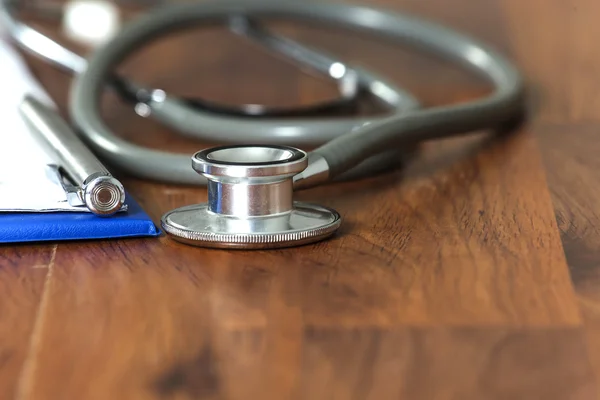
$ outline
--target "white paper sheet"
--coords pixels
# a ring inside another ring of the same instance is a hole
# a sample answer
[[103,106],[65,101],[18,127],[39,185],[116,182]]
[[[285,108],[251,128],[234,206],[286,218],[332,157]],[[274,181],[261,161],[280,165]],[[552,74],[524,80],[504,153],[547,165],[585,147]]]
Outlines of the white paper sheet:
[[45,102],[52,104],[48,95],[31,74],[22,58],[12,47],[0,30],[0,193],[0,212],[13,211],[35,211],[39,212],[58,211],[87,211],[69,205],[66,196],[59,181],[53,177],[48,165],[54,162],[34,140],[19,114],[18,107],[25,95],[32,95]]

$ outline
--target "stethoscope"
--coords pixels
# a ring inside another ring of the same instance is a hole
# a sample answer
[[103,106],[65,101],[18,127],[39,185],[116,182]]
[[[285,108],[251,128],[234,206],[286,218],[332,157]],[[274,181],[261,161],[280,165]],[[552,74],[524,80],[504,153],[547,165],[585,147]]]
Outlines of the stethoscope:
[[[293,191],[319,185],[335,179],[378,172],[396,163],[403,151],[416,143],[498,126],[520,114],[523,108],[523,85],[518,71],[505,58],[486,46],[466,36],[414,17],[362,6],[335,3],[281,0],[222,0],[207,2],[178,4],[160,7],[125,25],[117,36],[99,48],[87,61],[19,21],[4,7],[1,16],[15,42],[25,49],[75,74],[70,101],[70,115],[86,143],[109,164],[138,177],[180,184],[208,185],[208,203],[180,208],[166,213],[161,220],[163,229],[176,240],[198,246],[237,248],[272,248],[309,243],[331,236],[341,224],[340,215],[332,209],[293,201]],[[201,100],[176,98],[159,89],[144,88],[113,74],[114,68],[131,52],[163,34],[195,25],[227,23],[232,31],[337,82],[341,94],[337,100],[300,109],[271,109],[254,105],[227,107]],[[421,109],[416,99],[404,90],[363,69],[350,66],[334,58],[268,31],[256,21],[263,18],[319,23],[355,30],[402,42],[461,64],[491,81],[496,89],[487,97],[461,104]],[[116,136],[100,118],[100,95],[107,84],[135,105],[139,115],[150,116],[189,137],[224,143],[253,143],[222,146],[200,151],[191,157],[141,147]],[[363,118],[324,118],[319,115],[349,108],[363,95],[369,95],[394,111],[386,116]],[[291,146],[318,146],[310,154]]]

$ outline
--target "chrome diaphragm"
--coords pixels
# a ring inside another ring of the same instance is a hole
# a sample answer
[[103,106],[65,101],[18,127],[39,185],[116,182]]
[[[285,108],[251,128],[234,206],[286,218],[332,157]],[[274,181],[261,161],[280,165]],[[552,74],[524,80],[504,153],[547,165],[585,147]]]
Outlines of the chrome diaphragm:
[[321,206],[293,201],[293,177],[308,167],[308,157],[305,152],[292,147],[272,145],[236,145],[212,148],[198,152],[192,158],[192,169],[208,178],[208,202],[176,209],[164,215],[161,222],[164,230],[176,240],[188,244],[205,247],[256,249],[296,246],[322,240],[334,234],[341,224],[341,217],[336,211]]

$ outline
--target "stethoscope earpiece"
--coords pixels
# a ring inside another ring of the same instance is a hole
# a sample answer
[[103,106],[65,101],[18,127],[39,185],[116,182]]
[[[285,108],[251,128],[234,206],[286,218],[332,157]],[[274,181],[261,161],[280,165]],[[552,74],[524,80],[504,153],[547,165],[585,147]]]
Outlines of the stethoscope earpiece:
[[305,152],[292,147],[271,145],[235,145],[212,148],[198,152],[192,158],[192,168],[207,178],[208,202],[176,209],[165,214],[161,220],[163,229],[175,240],[188,244],[204,247],[254,249],[289,247],[320,241],[334,234],[341,224],[341,216],[334,210],[316,205],[293,201],[293,177],[308,167],[308,157]]

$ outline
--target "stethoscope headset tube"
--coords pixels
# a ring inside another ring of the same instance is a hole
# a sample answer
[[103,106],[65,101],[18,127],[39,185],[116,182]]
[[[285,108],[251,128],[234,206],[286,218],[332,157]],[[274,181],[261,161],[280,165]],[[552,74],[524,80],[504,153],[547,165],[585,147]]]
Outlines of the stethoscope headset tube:
[[[159,8],[125,26],[118,36],[95,52],[89,60],[87,68],[75,78],[70,105],[72,118],[92,147],[112,164],[136,176],[168,182],[192,184],[205,184],[190,167],[190,157],[186,154],[176,154],[144,148],[125,141],[114,134],[101,119],[99,112],[102,89],[111,72],[129,53],[163,34],[195,25],[223,23],[230,15],[243,15],[249,18],[278,18],[325,23],[381,35],[393,40],[399,40],[416,48],[429,51],[465,65],[490,80],[496,88],[490,96],[461,104],[411,111],[369,121],[360,121],[351,127],[342,121],[343,133],[310,153],[311,158],[324,159],[328,166],[327,180],[333,178],[368,158],[391,148],[397,148],[407,143],[438,138],[495,126],[515,116],[522,108],[522,84],[519,74],[513,66],[500,55],[471,39],[436,25],[411,17],[359,6],[317,2],[261,1],[257,2],[227,1],[179,4]],[[244,123],[262,125],[265,121],[249,121],[239,118],[216,117],[212,120],[221,130],[239,132]],[[204,116],[193,117],[193,112],[185,107],[172,107],[172,117],[193,125]],[[317,120],[311,122],[313,131],[339,121]],[[286,126],[294,126],[296,121],[286,121]]]

